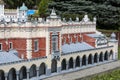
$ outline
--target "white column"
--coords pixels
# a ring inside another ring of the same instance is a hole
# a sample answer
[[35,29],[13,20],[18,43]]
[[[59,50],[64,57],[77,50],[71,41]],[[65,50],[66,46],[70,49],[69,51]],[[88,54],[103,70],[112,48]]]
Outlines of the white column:
[[5,73],[5,80],[8,80],[8,73]]
[[29,69],[27,69],[27,80],[29,80]]
[[27,39],[26,43],[27,42],[26,44],[27,48],[26,47],[27,53],[27,59],[31,59],[32,57],[32,40],[31,39]]
[[88,64],[88,58],[86,56],[86,67]]
[[19,71],[17,71],[16,74],[16,79],[19,80]]
[[82,65],[82,59],[80,57],[80,68]]
[[99,56],[97,56],[97,63],[99,63]]
[[73,60],[73,69],[75,69],[75,66],[76,62],[77,61]]
[[92,57],[92,64],[94,64],[94,57]]
[[39,67],[36,68],[37,73],[37,77],[39,77]]

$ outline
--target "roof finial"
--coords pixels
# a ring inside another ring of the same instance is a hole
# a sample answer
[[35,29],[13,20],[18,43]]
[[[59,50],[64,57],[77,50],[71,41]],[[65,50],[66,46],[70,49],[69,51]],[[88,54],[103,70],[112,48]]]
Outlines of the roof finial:
[[54,7],[53,8],[51,14],[52,15],[56,15],[56,13]]

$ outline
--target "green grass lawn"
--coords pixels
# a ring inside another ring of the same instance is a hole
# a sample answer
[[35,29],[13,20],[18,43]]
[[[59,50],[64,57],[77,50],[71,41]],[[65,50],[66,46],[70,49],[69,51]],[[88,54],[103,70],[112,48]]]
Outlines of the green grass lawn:
[[120,69],[116,70],[115,70],[108,73],[104,73],[96,76],[95,77],[91,77],[91,79],[89,80],[120,80]]

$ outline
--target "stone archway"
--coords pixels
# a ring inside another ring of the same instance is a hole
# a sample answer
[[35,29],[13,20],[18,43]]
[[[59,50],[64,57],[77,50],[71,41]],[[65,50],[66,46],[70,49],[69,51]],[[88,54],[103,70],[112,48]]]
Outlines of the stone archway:
[[94,59],[94,63],[97,63],[98,54],[96,53],[95,52]]
[[39,68],[39,75],[45,75],[46,73],[46,68],[45,63],[42,63]]
[[8,80],[16,80],[16,71],[13,67],[12,70],[11,68],[8,74]]
[[19,75],[20,80],[26,79],[27,77],[27,70],[25,66],[23,66],[20,70],[20,75],[19,73],[20,77]]
[[52,61],[51,68],[51,73],[57,72],[57,62],[54,58]]
[[66,70],[66,59],[63,59],[61,64],[62,68],[62,70]]
[[91,53],[88,57],[88,64],[92,64],[92,55]]
[[82,58],[82,66],[85,66],[86,64],[86,56],[85,54]]
[[30,73],[30,78],[35,77],[37,76],[36,65],[34,63],[30,68],[30,70],[29,75]]
[[73,63],[74,65],[73,60],[72,56],[69,60],[69,69],[73,68]]
[[5,80],[5,75],[3,70],[0,70],[0,80]]
[[75,67],[80,67],[80,57],[78,55],[75,62],[75,64],[76,62]]
[[103,53],[101,52],[99,56],[99,62],[102,62],[103,60]]
[[104,60],[107,61],[108,59],[108,52],[106,51],[104,55]]

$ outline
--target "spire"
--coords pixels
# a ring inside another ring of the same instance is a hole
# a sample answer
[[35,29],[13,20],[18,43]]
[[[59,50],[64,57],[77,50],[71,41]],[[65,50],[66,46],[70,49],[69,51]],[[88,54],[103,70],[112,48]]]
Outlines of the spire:
[[51,14],[52,17],[53,15],[56,16],[56,13],[54,7],[53,8]]
[[57,16],[55,11],[54,6],[52,10],[52,11],[49,17],[47,18],[52,18],[56,19],[61,18]]

